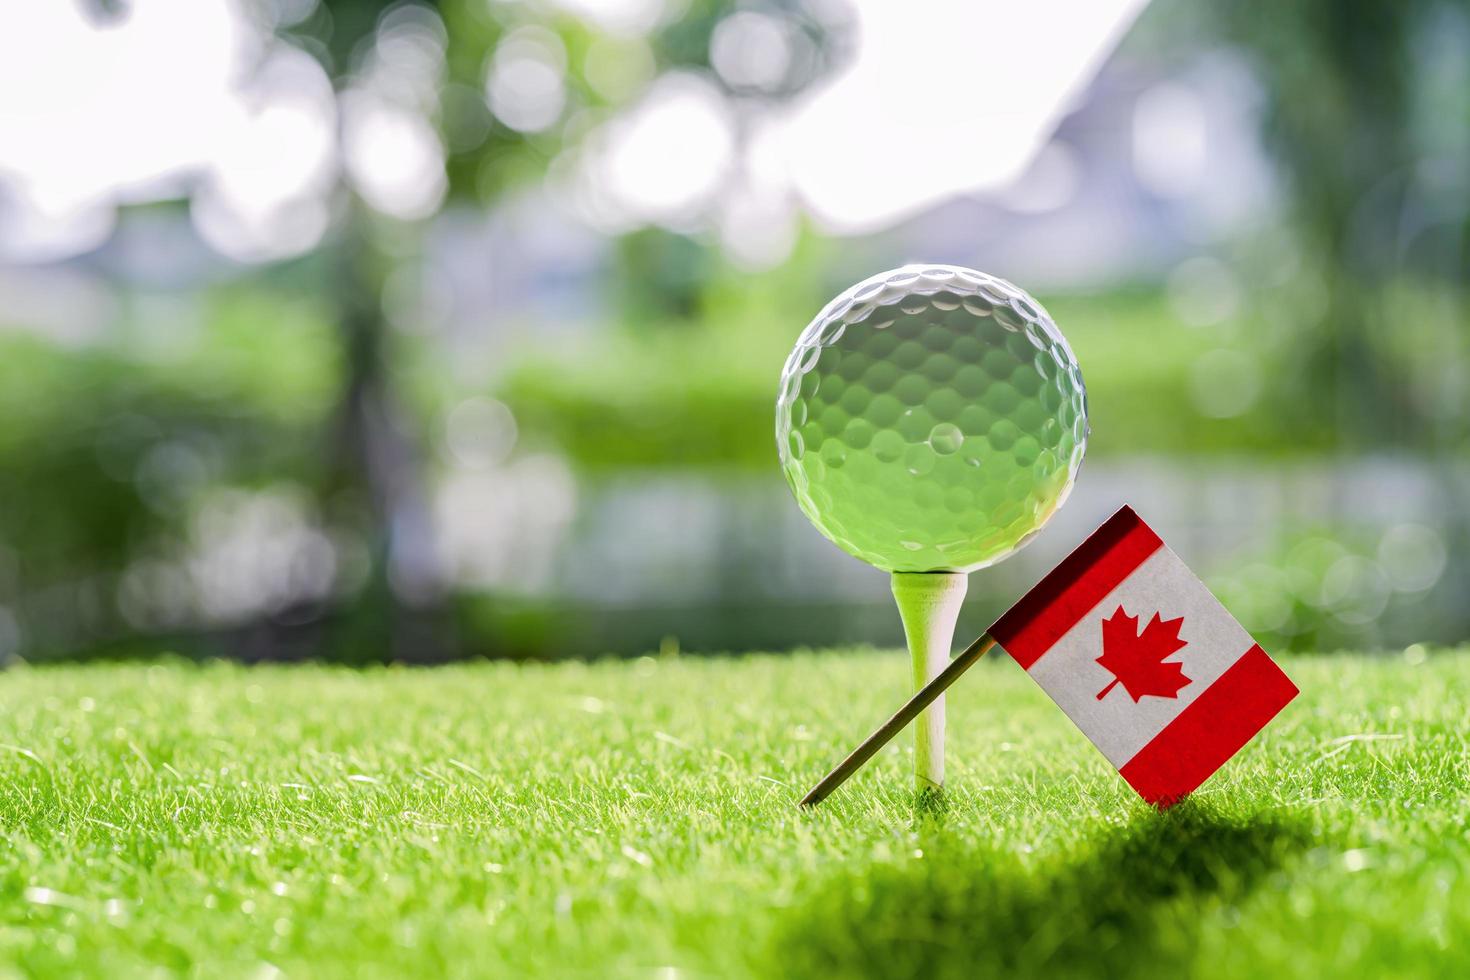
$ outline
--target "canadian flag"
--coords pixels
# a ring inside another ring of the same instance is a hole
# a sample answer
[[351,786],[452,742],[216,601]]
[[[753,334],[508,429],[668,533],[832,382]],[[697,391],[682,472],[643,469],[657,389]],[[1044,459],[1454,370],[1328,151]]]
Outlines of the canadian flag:
[[1297,688],[1192,572],[1130,508],[1124,506],[991,627],[990,634],[1078,726],[1147,802],[1165,808],[1195,789],[1257,733],[1299,692]]

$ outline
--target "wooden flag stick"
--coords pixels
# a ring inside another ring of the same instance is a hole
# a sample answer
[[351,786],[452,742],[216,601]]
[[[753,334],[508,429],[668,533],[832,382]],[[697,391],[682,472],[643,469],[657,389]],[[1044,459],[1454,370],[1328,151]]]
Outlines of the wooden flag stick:
[[945,669],[926,685],[819,782],[799,803],[803,806],[813,806],[819,803],[857,771],[880,749],[902,730],[970,667],[995,645],[996,641],[987,632],[953,659]]

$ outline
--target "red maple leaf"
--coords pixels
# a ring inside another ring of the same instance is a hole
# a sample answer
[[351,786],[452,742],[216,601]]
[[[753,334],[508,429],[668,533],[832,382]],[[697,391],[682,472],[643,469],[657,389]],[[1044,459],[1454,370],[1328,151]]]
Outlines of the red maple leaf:
[[1129,616],[1120,604],[1112,616],[1102,622],[1103,653],[1096,661],[1114,675],[1114,680],[1097,694],[1099,701],[1120,682],[1136,704],[1144,695],[1177,698],[1179,690],[1191,682],[1178,663],[1164,661],[1187,644],[1178,634],[1183,617],[1163,621],[1157,612],[1140,633],[1137,616]]

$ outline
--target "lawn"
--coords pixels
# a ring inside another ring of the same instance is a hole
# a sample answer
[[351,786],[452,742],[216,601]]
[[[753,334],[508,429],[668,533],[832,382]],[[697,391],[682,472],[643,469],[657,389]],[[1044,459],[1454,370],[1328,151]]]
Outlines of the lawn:
[[471,665],[423,670],[151,665],[16,668],[0,678],[0,801],[6,843],[0,861],[0,975],[402,976],[523,975],[606,977],[1015,975],[1470,976],[1469,653],[1411,651],[1401,656],[1286,659],[1304,695],[1191,800],[1162,816],[1149,811],[1013,663],[987,657],[950,694],[950,789],[943,812],[915,812],[905,776],[905,738],[812,814],[794,807],[799,794],[899,700],[907,665],[899,654],[872,651],[717,659],[673,658],[551,666]]

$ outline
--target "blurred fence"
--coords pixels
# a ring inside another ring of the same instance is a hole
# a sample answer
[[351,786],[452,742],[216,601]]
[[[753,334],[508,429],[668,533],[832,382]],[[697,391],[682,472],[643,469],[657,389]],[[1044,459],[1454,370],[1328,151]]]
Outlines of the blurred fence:
[[[1458,464],[1448,470],[1409,456],[1269,465],[1228,460],[1109,459],[1087,463],[1072,498],[1031,546],[999,565],[973,574],[964,626],[976,633],[1124,501],[1136,507],[1198,572],[1220,591],[1250,626],[1278,644],[1377,645],[1454,638],[1466,628],[1462,596],[1469,569],[1450,560],[1460,499],[1470,486],[1470,467]],[[666,636],[694,649],[780,649],[792,645],[901,641],[885,575],[849,557],[814,532],[777,478],[631,474],[585,494],[576,524],[543,539],[535,547],[559,554],[555,573],[531,594],[568,602],[598,628],[583,631],[575,641],[579,653],[653,648]]]
[[[535,458],[438,488],[435,532],[447,582],[467,610],[460,653],[542,657],[636,654],[667,647],[708,652],[902,641],[885,575],[851,558],[820,537],[795,507],[777,473],[632,472],[580,485],[554,458]],[[1470,466],[1441,467],[1409,456],[1276,464],[1131,458],[1086,463],[1074,496],[1033,544],[1000,565],[974,573],[962,630],[976,634],[1121,503],[1133,504],[1251,627],[1272,644],[1309,649],[1451,641],[1466,629],[1466,566],[1457,504],[1470,489]],[[276,623],[275,652],[257,638],[251,657],[315,655],[289,642],[293,615],[324,599],[364,561],[340,550],[309,520],[309,508],[286,493],[233,491],[204,511],[193,550],[170,561],[140,562],[121,577],[101,577],[25,596],[5,612],[10,643],[23,624],[27,648],[64,649],[96,640],[88,631],[106,622],[114,602],[135,629],[176,635],[188,650],[261,620]],[[332,617],[331,608],[318,608],[303,623]]]

